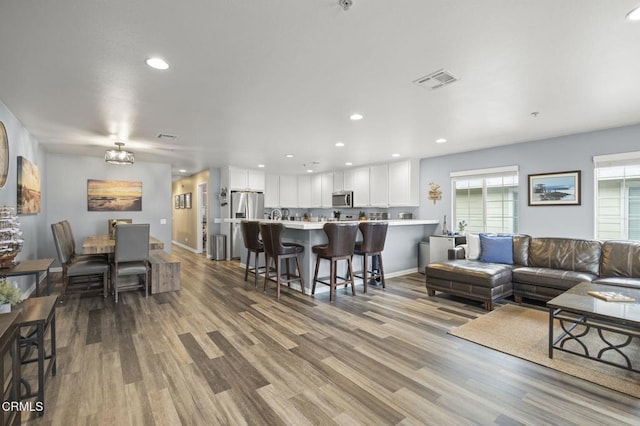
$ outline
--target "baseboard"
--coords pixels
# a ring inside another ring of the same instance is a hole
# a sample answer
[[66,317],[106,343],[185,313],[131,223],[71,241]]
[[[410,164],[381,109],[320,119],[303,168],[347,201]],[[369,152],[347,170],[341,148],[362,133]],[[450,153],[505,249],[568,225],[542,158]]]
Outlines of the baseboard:
[[200,252],[199,252],[195,249],[191,247],[178,242],[172,240],[172,244],[191,252],[197,254],[202,253]]

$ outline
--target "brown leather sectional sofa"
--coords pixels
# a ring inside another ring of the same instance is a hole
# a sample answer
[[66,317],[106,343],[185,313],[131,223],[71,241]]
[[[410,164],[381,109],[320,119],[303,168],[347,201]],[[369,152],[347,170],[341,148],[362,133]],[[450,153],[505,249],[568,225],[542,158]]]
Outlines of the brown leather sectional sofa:
[[601,241],[563,238],[535,238],[521,234],[513,236],[513,264],[492,263],[465,259],[464,247],[457,247],[452,253],[453,259],[442,263],[431,263],[425,267],[426,285],[429,296],[435,296],[436,290],[484,302],[485,309],[492,310],[494,301],[513,295],[517,303],[527,298],[547,301],[564,292],[579,282],[586,281],[619,286],[640,288],[640,241]]

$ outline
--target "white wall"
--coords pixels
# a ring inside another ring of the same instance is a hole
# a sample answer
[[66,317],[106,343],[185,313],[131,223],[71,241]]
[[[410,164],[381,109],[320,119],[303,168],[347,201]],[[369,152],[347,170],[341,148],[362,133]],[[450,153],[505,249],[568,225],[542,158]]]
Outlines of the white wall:
[[[636,151],[640,150],[640,124],[606,130],[566,136],[439,157],[421,159],[420,187],[421,201],[418,217],[443,220],[443,215],[447,215],[448,228],[452,230],[450,172],[457,171],[516,165],[520,166],[519,203],[519,232],[541,237],[548,236],[583,238],[594,238],[594,169],[592,157],[598,155]],[[582,202],[580,206],[528,206],[528,174],[569,171],[580,170],[582,174]],[[427,198],[430,182],[440,184],[443,198],[435,204]]]
[[[171,210],[173,203],[171,192],[171,168],[170,164],[140,162],[130,165],[119,165],[107,164],[102,157],[75,156],[49,153],[47,157],[47,187],[48,195],[46,207],[46,217],[47,225],[66,219],[71,223],[77,247],[81,247],[83,240],[90,235],[107,233],[107,220],[113,218],[131,218],[134,223],[150,223],[150,234],[164,242],[166,251],[171,252]],[[87,179],[134,181],[142,181],[142,212],[89,212],[87,204]],[[42,252],[43,256],[56,257],[50,228]],[[161,219],[166,219],[166,224],[161,224]]]

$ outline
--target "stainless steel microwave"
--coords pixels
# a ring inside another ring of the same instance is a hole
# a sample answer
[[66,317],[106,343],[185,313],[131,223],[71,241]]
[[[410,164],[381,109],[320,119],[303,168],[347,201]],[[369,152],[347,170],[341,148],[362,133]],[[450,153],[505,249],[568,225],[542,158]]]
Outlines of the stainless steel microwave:
[[336,192],[332,194],[332,207],[347,208],[353,208],[353,191],[342,191],[340,192]]

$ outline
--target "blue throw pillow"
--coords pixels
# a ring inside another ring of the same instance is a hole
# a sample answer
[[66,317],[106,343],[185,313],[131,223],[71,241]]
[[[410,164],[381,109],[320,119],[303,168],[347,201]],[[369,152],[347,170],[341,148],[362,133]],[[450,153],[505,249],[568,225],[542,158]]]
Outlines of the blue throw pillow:
[[513,236],[503,236],[480,234],[481,252],[481,256],[480,260],[484,262],[508,264],[513,264]]

